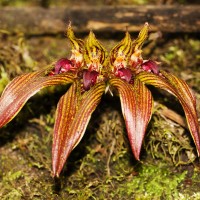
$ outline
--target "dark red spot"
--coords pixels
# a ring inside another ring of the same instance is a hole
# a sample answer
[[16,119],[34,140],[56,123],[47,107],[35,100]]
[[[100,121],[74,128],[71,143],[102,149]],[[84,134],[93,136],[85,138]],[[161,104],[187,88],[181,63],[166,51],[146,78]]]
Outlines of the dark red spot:
[[97,77],[99,73],[95,71],[84,70],[83,73],[83,86],[85,90],[89,90],[91,86],[92,86],[96,83]]
[[55,74],[58,74],[63,73],[69,71],[72,67],[72,62],[69,60],[65,58],[62,58],[56,62],[55,67]]
[[116,76],[117,76],[124,80],[126,80],[127,82],[131,82],[130,81],[132,77],[132,73],[130,69],[122,68],[118,70],[117,69]]
[[158,74],[159,72],[159,67],[157,63],[151,60],[149,60],[144,62],[143,62],[142,66],[141,64],[142,69],[149,72],[153,72],[154,74]]

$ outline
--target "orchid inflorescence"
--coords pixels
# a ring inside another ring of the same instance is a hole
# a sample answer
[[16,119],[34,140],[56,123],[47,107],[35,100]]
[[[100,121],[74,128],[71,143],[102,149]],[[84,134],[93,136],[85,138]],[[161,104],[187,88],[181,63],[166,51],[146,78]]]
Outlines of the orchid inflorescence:
[[166,90],[178,98],[184,110],[188,125],[190,131],[196,146],[198,154],[200,153],[200,139],[195,97],[186,82],[178,78],[170,73],[159,69],[158,63],[152,60],[143,60],[142,55],[142,46],[148,35],[149,24],[145,23],[138,36],[135,40],[132,40],[130,35],[127,30],[124,38],[108,53],[99,41],[95,37],[94,33],[91,31],[85,41],[76,38],[72,29],[71,25],[68,26],[67,35],[72,45],[72,53],[69,59],[63,58],[45,68],[35,72],[24,74],[15,78],[5,89],[0,99],[0,128],[13,119],[27,101],[27,100],[41,89],[50,86],[71,84],[68,90],[60,99],[58,103],[56,112],[54,130],[52,152],[52,159],[53,175],[58,177],[70,153],[80,141],[84,134],[92,114],[99,103],[103,94],[108,92],[119,95],[121,103],[122,111],[132,151],[136,159],[139,160],[142,143],[146,129],[152,114],[153,99],[150,91],[145,85],[152,85],[158,88]]

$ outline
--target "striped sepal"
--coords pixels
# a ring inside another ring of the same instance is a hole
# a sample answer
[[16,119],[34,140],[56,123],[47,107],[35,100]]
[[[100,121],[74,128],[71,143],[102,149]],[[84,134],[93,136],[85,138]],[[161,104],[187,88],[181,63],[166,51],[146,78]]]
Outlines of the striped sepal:
[[75,37],[74,33],[72,29],[71,25],[70,23],[67,29],[67,36],[70,41],[72,45],[72,49],[75,50],[76,50],[81,53],[83,52],[84,46],[84,41]]
[[133,41],[133,45],[134,51],[136,51],[142,48],[143,45],[145,41],[148,37],[149,24],[146,22],[140,32],[136,40]]
[[110,82],[111,85],[115,86],[118,90],[120,97],[121,104],[122,108],[122,111],[125,121],[129,139],[133,153],[136,159],[139,160],[139,157],[141,149],[143,139],[145,134],[146,128],[151,117],[152,111],[152,97],[150,92],[146,87],[139,79],[135,79],[134,86],[131,85],[124,81],[120,79],[111,79]]
[[180,102],[184,110],[186,117],[188,125],[190,131],[194,141],[197,149],[198,155],[200,155],[200,133],[196,108],[196,101],[194,95],[189,87],[186,82],[182,80],[171,74],[161,70],[162,71],[160,71],[162,75],[156,75],[151,73],[145,72],[139,73],[137,76],[138,79],[147,84],[166,90],[176,96],[177,98]]
[[35,94],[41,89],[46,87],[55,85],[60,84],[68,84],[72,82],[74,78],[74,74],[59,74],[55,76],[38,76],[44,73],[43,69],[42,71],[25,74],[15,78],[10,83],[5,89],[0,99],[0,127],[4,126],[6,124],[14,118],[21,109],[28,99]]
[[[127,63],[131,55],[133,50],[132,49],[132,42],[130,34],[127,31],[126,34],[124,38],[123,38],[119,44],[118,44],[111,50],[110,55],[110,59],[111,65],[115,65],[116,68],[117,66],[118,65],[124,65],[123,61],[125,61],[127,65]],[[122,66],[125,67],[127,66]]]
[[54,136],[52,153],[53,159],[52,158],[53,172],[53,176],[59,176],[60,173],[69,155],[73,149],[80,141],[84,133],[89,121],[91,115],[97,106],[105,90],[105,83],[101,82],[92,87],[92,88],[81,95],[79,88],[78,83],[74,83],[69,90],[59,101],[56,113],[56,120],[54,130]]
[[200,155],[200,130],[198,122],[198,118],[196,108],[196,100],[194,95],[189,87],[186,82],[171,74],[163,71],[160,72],[163,74],[163,75],[174,88],[175,88],[176,92],[175,94],[178,99],[182,105],[183,108],[185,113],[188,125],[188,127],[191,133],[197,149],[198,155]]
[[[94,68],[95,66],[95,65],[99,65],[104,63],[105,60],[107,55],[107,51],[106,50],[102,45],[96,38],[93,32],[91,30],[85,44],[85,52],[84,57],[85,61],[88,66],[93,65]],[[95,68],[93,70],[99,71],[99,69],[95,69]]]

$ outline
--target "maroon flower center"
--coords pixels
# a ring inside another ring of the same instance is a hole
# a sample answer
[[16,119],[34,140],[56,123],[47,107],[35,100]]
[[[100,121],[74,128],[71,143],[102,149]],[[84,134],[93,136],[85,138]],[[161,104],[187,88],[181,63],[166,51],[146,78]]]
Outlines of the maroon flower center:
[[68,59],[64,58],[62,58],[56,62],[55,67],[55,74],[58,74],[66,72],[70,70],[71,70],[72,66],[72,62]]
[[116,75],[117,76],[124,80],[126,80],[127,82],[131,82],[130,81],[132,77],[132,73],[130,69],[126,68],[119,68],[121,69],[117,70]]
[[99,73],[95,71],[84,70],[83,73],[83,87],[85,90],[89,90],[91,86],[92,86],[96,83],[98,75],[99,75]]
[[149,72],[154,72],[152,73],[158,74],[159,72],[159,67],[157,63],[151,60],[146,60],[148,61],[143,62],[142,66],[141,64],[142,69]]

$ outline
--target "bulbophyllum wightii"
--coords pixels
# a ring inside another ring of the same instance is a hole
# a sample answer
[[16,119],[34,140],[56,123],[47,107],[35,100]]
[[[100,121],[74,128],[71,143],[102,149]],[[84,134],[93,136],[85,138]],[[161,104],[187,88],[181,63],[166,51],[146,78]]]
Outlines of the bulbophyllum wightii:
[[196,145],[197,153],[200,154],[200,139],[195,97],[186,82],[171,74],[160,69],[157,62],[150,60],[143,60],[142,55],[142,46],[148,35],[148,23],[145,23],[138,36],[135,40],[132,40],[130,35],[127,31],[124,38],[108,53],[99,41],[95,37],[94,33],[91,30],[85,41],[76,38],[70,24],[67,28],[67,35],[72,45],[72,52],[70,58],[63,58],[39,71],[24,74],[15,78],[8,85],[3,92],[0,101],[0,127],[2,127],[14,118],[29,98],[43,88],[50,86],[64,84],[62,85],[70,84],[68,91],[61,97],[58,103],[55,118],[52,152],[52,167],[53,175],[58,177],[70,153],[80,141],[84,134],[89,121],[93,112],[96,108],[100,101],[102,96],[109,91],[112,94],[118,94],[120,98],[122,111],[132,151],[136,159],[139,160],[142,143],[148,123],[152,114],[153,99],[150,91],[145,85],[152,85],[156,87],[167,91],[177,97],[181,104],[184,110],[190,132]]

